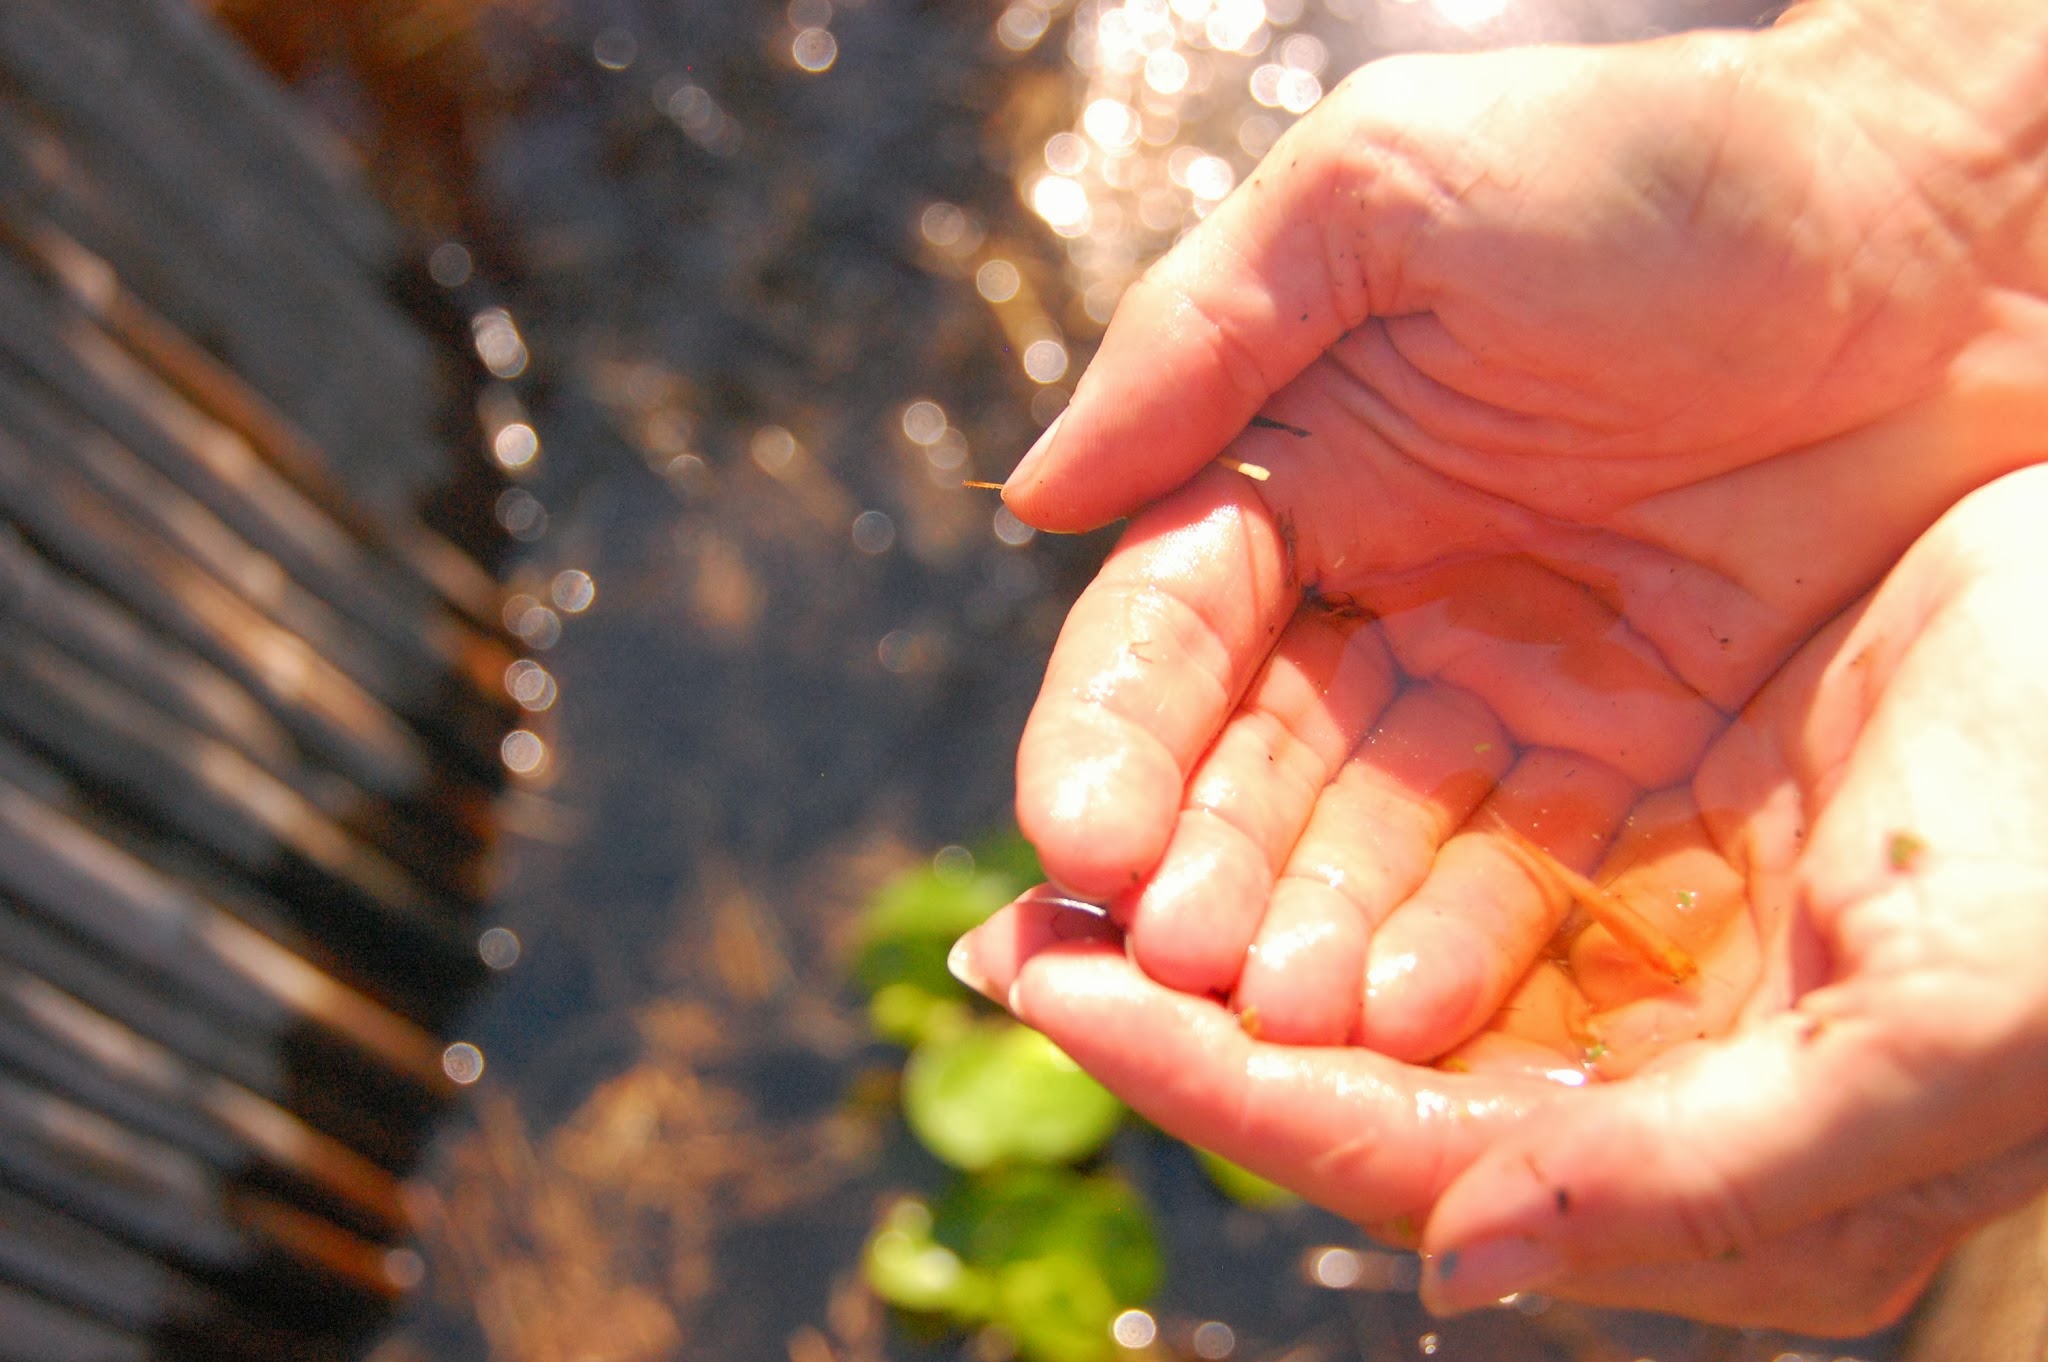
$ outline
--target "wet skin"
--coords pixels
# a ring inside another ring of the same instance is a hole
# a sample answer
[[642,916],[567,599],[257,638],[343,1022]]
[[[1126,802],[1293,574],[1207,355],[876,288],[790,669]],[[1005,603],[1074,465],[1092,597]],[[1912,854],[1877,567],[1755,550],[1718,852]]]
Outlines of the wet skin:
[[[1254,177],[1127,296],[1066,417],[1009,481],[1009,504],[1034,525],[1073,530],[1135,511],[1123,541],[1069,618],[1020,749],[1018,816],[1062,892],[1106,905],[1128,944],[1058,941],[1049,905],[1019,905],[969,939],[962,967],[1155,1119],[1363,1221],[1421,1225],[1434,1303],[1460,1309],[1522,1287],[1748,1323],[1858,1330],[1901,1310],[1948,1242],[2048,1179],[2048,955],[2040,950],[2048,792],[2048,637],[2036,623],[2044,474],[2020,472],[2048,455],[2048,23],[2016,0],[1948,5],[1808,4],[1773,32],[1378,63],[1351,79],[1281,142]],[[1573,904],[1497,831],[1496,819],[1626,896],[1698,958],[1699,974],[1676,984],[1598,930],[1558,939]],[[1589,1065],[1605,1082],[1570,1088],[1542,1076]],[[1211,462],[1221,452],[1270,472],[1263,482]]]

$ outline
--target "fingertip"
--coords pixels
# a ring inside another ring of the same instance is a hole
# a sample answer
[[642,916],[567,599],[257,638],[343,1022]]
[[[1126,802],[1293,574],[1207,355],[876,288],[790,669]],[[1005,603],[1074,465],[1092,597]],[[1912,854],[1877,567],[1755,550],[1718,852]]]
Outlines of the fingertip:
[[1556,1249],[1536,1238],[1513,1237],[1424,1254],[1420,1293],[1425,1308],[1438,1317],[1454,1316],[1498,1302],[1509,1296],[1549,1284],[1563,1272],[1563,1261]]
[[1418,1064],[1435,1060],[1472,1036],[1487,1019],[1482,983],[1460,960],[1428,958],[1400,944],[1375,940],[1368,949],[1360,1027],[1363,1046],[1395,1059]]
[[1292,880],[1277,885],[1256,942],[1247,953],[1234,1000],[1248,1032],[1273,1043],[1292,1045],[1342,1045],[1350,1039],[1360,1013],[1360,986],[1366,956],[1365,927],[1354,910],[1320,882]]
[[993,1002],[1003,1004],[1007,990],[999,990],[979,957],[976,935],[981,929],[977,928],[962,936],[950,949],[947,960],[948,971],[959,983]]
[[961,983],[1000,1005],[1008,1007],[1025,966],[1039,955],[1059,947],[1107,946],[1122,955],[1122,933],[1100,910],[1058,894],[1049,886],[1040,886],[1022,896],[958,939],[948,956],[948,968]]
[[1129,908],[1131,956],[1146,974],[1170,988],[1192,994],[1226,995],[1235,987],[1272,890],[1272,874],[1259,851],[1232,825],[1201,809],[1183,812],[1161,863]]
[[1171,835],[1184,777],[1171,752],[1113,714],[1087,704],[1042,705],[1027,728],[1018,758],[1016,813],[1020,830],[1036,850],[1048,878],[1077,898],[1105,902],[1131,891],[1161,858]]

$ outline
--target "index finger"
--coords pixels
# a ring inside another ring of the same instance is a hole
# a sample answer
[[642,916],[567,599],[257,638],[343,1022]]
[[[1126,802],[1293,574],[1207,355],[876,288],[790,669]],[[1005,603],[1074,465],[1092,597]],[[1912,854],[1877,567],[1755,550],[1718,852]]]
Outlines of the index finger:
[[1017,782],[1018,825],[1037,850],[1049,878],[1078,897],[1105,901],[1133,887],[1158,862],[1171,836],[1189,774],[1222,727],[1300,602],[1285,533],[1249,481],[1218,468],[1137,518],[1068,616],[1019,747]]

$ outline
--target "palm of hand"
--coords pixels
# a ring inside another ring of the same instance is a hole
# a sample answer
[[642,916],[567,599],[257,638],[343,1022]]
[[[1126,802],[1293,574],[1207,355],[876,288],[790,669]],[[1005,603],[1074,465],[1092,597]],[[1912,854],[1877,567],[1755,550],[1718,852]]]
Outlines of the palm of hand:
[[[1164,413],[1137,390],[1130,337],[1165,334],[1212,357],[1211,403],[1269,389],[1295,341],[1244,345],[1246,320],[1302,306],[1303,330],[1343,333],[1278,392],[1230,452],[1271,475],[1259,485],[1215,469],[1144,514],[1071,620],[1020,755],[1020,815],[1057,881],[1114,904],[1148,973],[1188,992],[1235,993],[1266,1035],[1302,1043],[1356,1040],[1407,1059],[1442,1055],[1495,1013],[1570,903],[1494,838],[1456,835],[1475,812],[1502,818],[1587,870],[1646,798],[1631,847],[1611,859],[1682,901],[1700,888],[1661,881],[1647,844],[1720,888],[1680,931],[1707,949],[1754,955],[1758,939],[1719,931],[1741,900],[1699,857],[1712,841],[1683,788],[1717,733],[1804,637],[1865,590],[1948,503],[2024,455],[1995,445],[1944,457],[1977,424],[1976,355],[1996,351],[1995,295],[1949,261],[1934,214],[1887,168],[1861,162],[1848,124],[1785,136],[1787,120],[1838,117],[1748,78],[1741,39],[1720,34],[1630,54],[1555,51],[1388,63],[1348,87],[1232,201],[1244,247],[1217,264],[1195,248],[1139,287],[1076,399],[1088,427],[1063,433],[1067,465],[1011,491],[1028,518],[1057,520],[1186,474],[1170,456],[1139,463],[1129,449],[1174,451],[1216,415],[1194,384]],[[1340,202],[1307,239],[1271,199]],[[1784,147],[1851,146],[1828,172]],[[1256,291],[1229,276],[1246,255],[1263,271]],[[1704,1010],[1724,1021],[1739,990],[1721,989]]]
[[[1483,1051],[1529,1029],[1511,1021],[1474,1044],[1479,1072],[1461,1076],[1398,1064],[1365,1049],[1296,1049],[1250,1039],[1223,1007],[1146,980],[1116,946],[1071,943],[1029,903],[977,934],[978,970],[1023,1016],[1165,1127],[1236,1158],[1399,1240],[1426,1224],[1425,1247],[1462,1249],[1432,1263],[1432,1299],[1464,1307],[1530,1287],[1589,1301],[1825,1332],[1857,1333],[1894,1318],[1963,1231],[2032,1195],[2048,1172],[2048,978],[2036,949],[2048,863],[2038,835],[2048,766],[2048,636],[2030,605],[2048,565],[2036,528],[2048,511],[2048,469],[2009,476],[1947,514],[1873,594],[1802,647],[1709,747],[1684,793],[1709,811],[1714,863],[1735,876],[1745,909],[1733,926],[1754,944],[1740,1024],[1710,1044],[1684,1044],[1698,1000],[1650,995],[1634,1005],[1670,1048],[1647,1070],[1621,1082],[1571,1089],[1508,1072]],[[1667,796],[1644,801],[1645,822],[1699,852]]]

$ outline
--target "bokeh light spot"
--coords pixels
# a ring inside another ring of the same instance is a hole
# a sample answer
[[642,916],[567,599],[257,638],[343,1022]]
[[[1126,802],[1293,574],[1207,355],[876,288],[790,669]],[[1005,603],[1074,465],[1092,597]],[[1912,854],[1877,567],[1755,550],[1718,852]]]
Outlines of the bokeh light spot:
[[590,574],[579,569],[566,569],[556,574],[550,585],[550,597],[556,607],[564,613],[579,614],[590,608],[595,598],[595,583]]
[[492,452],[499,465],[508,470],[523,470],[532,463],[539,451],[539,439],[533,427],[525,422],[515,421],[500,427],[493,438]]
[[547,760],[546,746],[539,736],[526,729],[516,729],[506,735],[501,744],[501,757],[508,770],[519,775],[530,775],[539,771]]
[[1362,1275],[1362,1261],[1358,1252],[1342,1247],[1329,1247],[1311,1251],[1308,1268],[1308,1276],[1318,1286],[1332,1290],[1347,1290],[1357,1285]]
[[902,430],[907,438],[917,445],[929,447],[937,443],[948,429],[948,418],[943,408],[935,402],[925,398],[906,405],[901,420]]
[[468,249],[460,243],[451,241],[437,246],[429,256],[427,265],[430,278],[438,285],[447,289],[457,288],[469,282],[473,274],[473,259]]
[[546,532],[548,520],[547,512],[538,499],[522,488],[514,487],[502,492],[495,504],[496,516],[500,524],[511,537],[522,542],[531,542],[542,537]]
[[792,41],[791,50],[793,60],[800,69],[812,73],[821,73],[830,69],[836,61],[839,51],[837,40],[827,28],[812,27],[799,31]]
[[1028,51],[1042,38],[1049,25],[1048,16],[1034,4],[1022,3],[1009,6],[999,18],[996,29],[998,41],[1011,51]]
[[1236,1345],[1236,1336],[1230,1326],[1220,1321],[1209,1321],[1197,1326],[1192,1337],[1192,1347],[1197,1357],[1207,1362],[1220,1362],[1234,1352]]
[[1036,534],[1035,529],[1018,518],[1006,507],[998,507],[993,518],[993,533],[1000,542],[1011,547],[1021,547],[1030,543]]
[[771,425],[758,430],[749,442],[750,457],[759,468],[773,476],[781,476],[789,471],[794,462],[798,449],[795,437],[784,427]]
[[517,934],[505,927],[492,927],[481,933],[478,942],[478,953],[483,962],[490,968],[497,971],[509,970],[516,965],[522,953],[522,944]]
[[1027,376],[1037,383],[1048,384],[1056,382],[1066,374],[1069,364],[1069,356],[1066,348],[1059,340],[1041,339],[1028,346],[1024,352],[1022,363]]
[[1196,159],[1188,168],[1186,174],[1188,188],[1199,200],[1219,201],[1228,195],[1235,183],[1235,171],[1228,161],[1213,155],[1204,155]]
[[933,872],[943,882],[954,885],[964,884],[973,877],[977,862],[972,852],[964,846],[953,844],[941,848],[933,855]]
[[545,711],[553,705],[558,696],[558,684],[545,667],[529,659],[519,659],[506,668],[505,683],[507,693],[523,708],[532,712]]
[[988,260],[978,270],[976,276],[977,291],[990,303],[1003,303],[1015,298],[1021,287],[1021,274],[1012,262],[1001,258]]
[[523,373],[528,366],[529,356],[525,342],[511,316],[504,308],[486,308],[472,318],[471,327],[474,346],[480,360],[493,375],[501,379],[512,379]]
[[1141,1309],[1127,1309],[1116,1316],[1111,1325],[1111,1335],[1115,1342],[1122,1347],[1133,1350],[1148,1348],[1157,1339],[1158,1331],[1156,1322],[1150,1313]]
[[447,1047],[442,1055],[442,1067],[448,1078],[457,1084],[466,1086],[475,1083],[483,1074],[485,1063],[483,1053],[476,1045],[466,1042],[458,1042]]
[[1164,95],[1176,95],[1188,86],[1191,70],[1188,60],[1175,50],[1168,48],[1151,53],[1145,61],[1144,72],[1146,85],[1155,92]]
[[593,42],[593,58],[600,67],[613,72],[623,71],[632,65],[638,55],[638,42],[632,31],[624,27],[612,26],[601,30]]
[[1075,179],[1056,174],[1042,177],[1033,188],[1031,198],[1033,210],[1061,235],[1075,235],[1085,228],[1089,211],[1089,199],[1085,187]]
[[1082,127],[1089,137],[1106,150],[1115,151],[1127,150],[1136,142],[1139,130],[1138,118],[1135,111],[1121,101],[1111,98],[1101,98],[1090,103],[1083,114]]
[[1062,176],[1076,176],[1085,169],[1090,159],[1090,153],[1087,141],[1069,130],[1054,135],[1047,140],[1043,156],[1049,169]]
[[853,543],[858,550],[869,555],[879,555],[888,551],[896,540],[896,530],[892,519],[883,511],[871,509],[863,511],[854,519],[851,532]]

